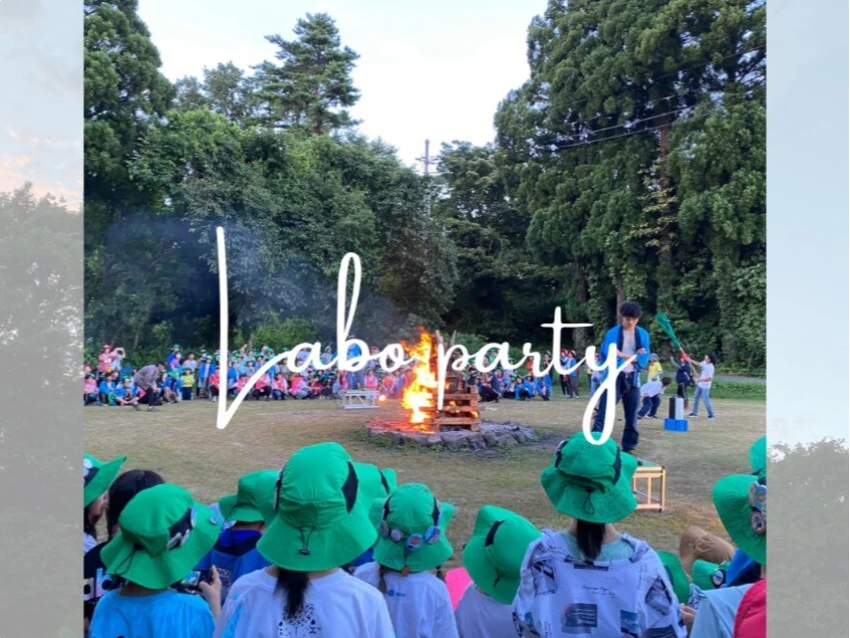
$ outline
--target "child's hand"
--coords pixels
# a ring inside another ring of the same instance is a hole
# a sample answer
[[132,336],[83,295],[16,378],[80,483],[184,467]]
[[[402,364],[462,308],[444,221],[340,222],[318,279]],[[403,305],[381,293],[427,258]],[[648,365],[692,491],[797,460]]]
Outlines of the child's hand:
[[212,574],[212,583],[200,582],[199,587],[202,596],[207,602],[214,617],[217,619],[221,610],[221,599],[222,585],[217,568],[213,566],[211,570]]
[[691,631],[695,619],[696,611],[692,608],[684,604],[680,604],[680,611],[682,619],[689,632]]

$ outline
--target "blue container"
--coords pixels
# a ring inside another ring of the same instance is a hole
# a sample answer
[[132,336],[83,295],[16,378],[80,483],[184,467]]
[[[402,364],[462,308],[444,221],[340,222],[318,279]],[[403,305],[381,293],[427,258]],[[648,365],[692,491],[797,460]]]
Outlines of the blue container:
[[664,429],[669,431],[684,432],[688,432],[688,421],[685,419],[673,419],[667,418],[664,422]]

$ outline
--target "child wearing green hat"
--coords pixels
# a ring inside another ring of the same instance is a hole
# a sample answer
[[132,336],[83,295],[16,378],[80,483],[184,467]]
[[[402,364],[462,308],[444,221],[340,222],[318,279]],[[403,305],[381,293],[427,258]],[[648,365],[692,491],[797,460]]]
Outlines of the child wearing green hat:
[[520,571],[525,552],[529,545],[541,536],[540,532],[531,522],[509,510],[487,504],[479,511],[472,536],[463,551],[462,562],[473,582],[465,590],[454,613],[460,638],[515,638],[516,632],[512,617],[512,603],[519,585]]
[[270,564],[255,548],[265,530],[265,522],[263,512],[263,502],[272,503],[278,472],[274,470],[261,470],[244,475],[239,479],[236,493],[221,498],[218,503],[219,512],[224,520],[233,524],[222,531],[216,544],[198,564],[195,570],[208,570],[215,566],[220,576],[222,584],[222,602],[226,599],[229,589],[241,576],[266,567]]
[[[764,476],[748,474],[726,476],[715,484],[712,495],[716,510],[727,532],[732,540],[745,555],[761,566],[761,577],[764,578],[766,571],[766,555],[767,527],[766,508],[767,482]],[[694,607],[687,607],[682,610],[687,622],[692,625],[690,638],[732,638],[735,616],[741,601],[753,584],[748,583],[699,592]]]
[[604,636],[634,636],[654,635],[684,638],[686,633],[672,584],[658,555],[646,542],[617,531],[613,524],[629,516],[637,507],[631,481],[638,465],[634,456],[624,453],[611,439],[600,445],[589,442],[581,431],[558,446],[551,466],[543,470],[541,480],[544,490],[557,511],[573,518],[571,525],[566,531],[543,530],[543,536],[529,546],[523,562],[520,583],[514,602],[514,613],[520,635],[589,634]]
[[85,553],[97,545],[97,535],[96,526],[105,513],[108,489],[127,457],[122,456],[105,463],[88,454],[84,454],[83,463],[84,487],[84,523],[83,548]]
[[309,630],[313,636],[367,636],[377,638],[394,638],[387,607],[379,593],[341,569],[375,543],[377,533],[369,519],[368,508],[359,489],[359,479],[351,458],[341,445],[330,442],[302,448],[292,455],[276,478],[272,508],[273,518],[257,545],[258,550],[271,566],[240,577],[232,586],[214,633],[214,637],[243,638],[301,634]]
[[124,581],[123,586],[104,595],[96,607],[91,623],[90,638],[113,638],[117,636],[143,636],[147,638],[207,638],[213,633],[215,617],[220,611],[220,582],[214,569],[212,583],[200,583],[200,596],[175,591],[171,587],[186,577],[197,562],[214,544],[221,527],[221,520],[206,507],[194,501],[190,493],[177,485],[161,484],[141,491],[132,498],[119,517],[117,534],[100,552],[108,573]]
[[371,517],[379,532],[377,542],[374,547],[374,561],[358,568],[353,575],[378,589],[385,598],[397,636],[416,636],[420,638],[457,638],[457,631],[448,589],[443,581],[430,572],[445,563],[452,555],[453,549],[444,533],[454,513],[454,505],[439,502],[426,485],[411,483],[398,486],[385,498],[376,499],[372,504]]
[[[143,490],[165,482],[158,473],[148,470],[135,469],[124,472],[115,479],[108,490],[108,499],[109,507],[106,513],[106,528],[109,540],[115,537],[119,530],[118,520],[125,507],[134,496]],[[87,632],[95,607],[104,594],[120,586],[120,580],[109,576],[101,557],[102,548],[109,542],[105,541],[85,553],[83,566],[84,578],[83,590],[84,598],[84,625]]]

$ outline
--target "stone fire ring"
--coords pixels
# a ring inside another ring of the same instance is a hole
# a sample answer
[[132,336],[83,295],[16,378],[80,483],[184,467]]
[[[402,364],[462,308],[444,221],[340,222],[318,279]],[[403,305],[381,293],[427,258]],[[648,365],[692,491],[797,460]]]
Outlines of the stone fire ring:
[[451,450],[484,450],[498,448],[508,448],[533,442],[538,438],[532,428],[513,422],[501,423],[482,421],[479,430],[475,431],[449,426],[445,430],[429,432],[417,430],[409,423],[374,418],[364,425],[370,440],[376,443],[413,446]]

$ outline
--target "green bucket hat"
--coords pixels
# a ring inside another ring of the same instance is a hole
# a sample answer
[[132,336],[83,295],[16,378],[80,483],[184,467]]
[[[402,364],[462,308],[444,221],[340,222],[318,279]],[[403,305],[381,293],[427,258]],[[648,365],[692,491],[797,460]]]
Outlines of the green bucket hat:
[[377,499],[372,505],[372,519],[377,518],[379,538],[374,548],[374,560],[385,567],[405,573],[426,571],[438,567],[451,557],[453,549],[446,536],[445,531],[454,514],[455,507],[448,503],[439,502],[424,484],[409,483],[399,486],[384,499]]
[[519,585],[521,565],[527,548],[535,540],[541,536],[540,532],[531,522],[519,515],[506,509],[486,504],[479,510],[472,536],[463,551],[462,558],[463,565],[478,588],[497,601],[507,605],[512,603]]
[[372,464],[354,462],[354,464],[360,483],[360,490],[363,491],[363,500],[369,507],[377,499],[383,499],[387,497],[391,491],[398,487],[397,478],[395,470],[388,468],[382,470]]
[[339,443],[329,442],[305,447],[293,454],[278,475],[275,487],[273,508],[276,515],[256,547],[262,556],[278,567],[299,572],[320,571],[340,567],[354,560],[374,544],[377,534],[369,519],[367,506],[359,489],[359,478],[349,455]]
[[680,604],[687,604],[689,597],[690,587],[690,583],[678,556],[670,552],[662,551],[656,551],[659,557],[666,570],[676,596]]
[[122,456],[105,463],[87,454],[84,454],[83,463],[84,487],[84,509],[107,491],[119,472],[121,467],[126,459],[126,456]]
[[164,589],[183,579],[215,544],[218,538],[223,522],[211,509],[195,501],[187,490],[174,484],[161,484],[142,491],[132,498],[119,517],[119,533],[102,549],[102,559],[108,572],[142,586],[153,589]]
[[696,559],[692,567],[692,576],[694,584],[702,590],[707,591],[719,588],[724,584],[725,580],[726,571],[728,567],[728,561],[722,564],[718,564],[700,559]]
[[541,482],[546,493],[556,510],[579,520],[596,523],[615,523],[629,516],[637,507],[632,486],[632,478],[637,468],[637,459],[630,454],[622,453],[612,438],[602,445],[594,445],[587,440],[582,432],[578,432],[569,439],[561,442],[554,455],[553,464],[541,473]]
[[178,344],[174,344],[172,348],[172,351],[179,351],[181,350],[181,346]]
[[766,475],[767,456],[766,443],[766,436],[763,436],[754,442],[749,451],[749,459],[753,474],[761,477]]
[[765,478],[751,475],[730,475],[721,479],[715,484],[712,495],[716,511],[733,542],[750,558],[762,566],[766,565],[766,546],[767,534],[766,501],[767,487]]
[[244,475],[239,479],[236,493],[222,497],[218,503],[220,511],[226,521],[235,521],[248,523],[265,522],[264,513],[272,509],[274,497],[274,488],[278,473],[274,470],[261,470]]

